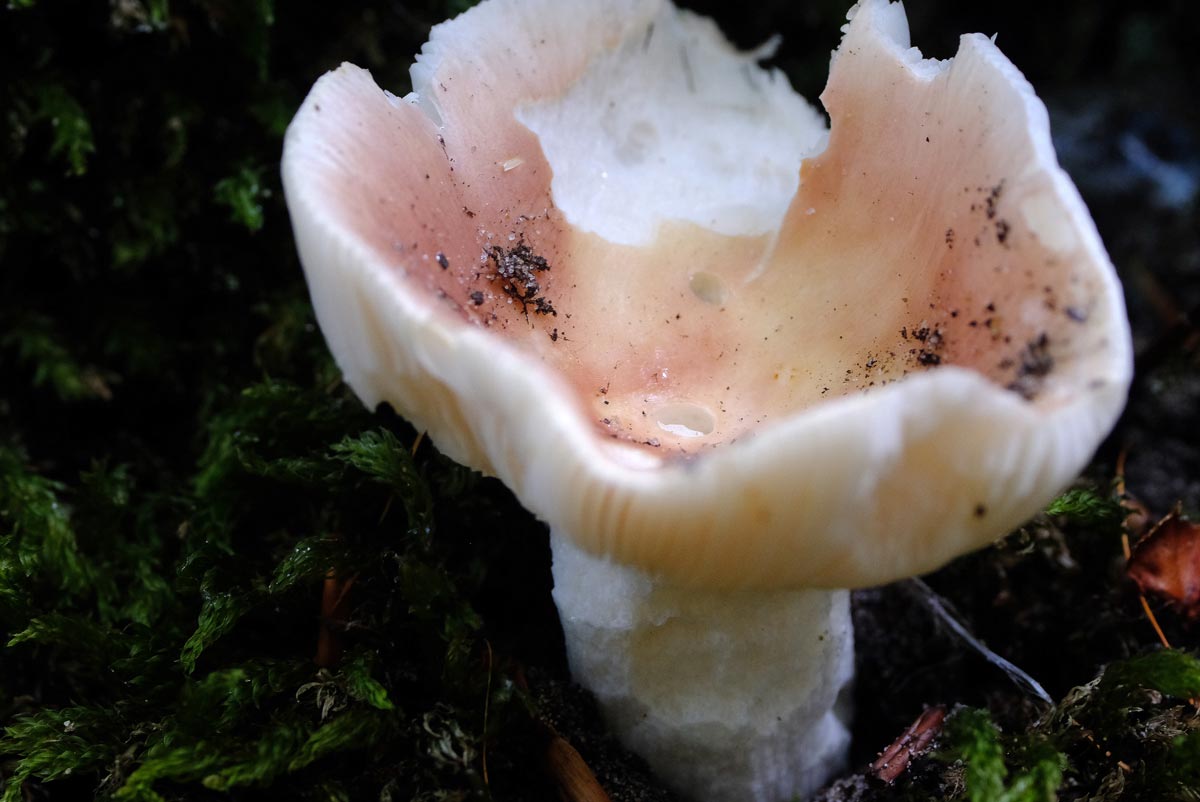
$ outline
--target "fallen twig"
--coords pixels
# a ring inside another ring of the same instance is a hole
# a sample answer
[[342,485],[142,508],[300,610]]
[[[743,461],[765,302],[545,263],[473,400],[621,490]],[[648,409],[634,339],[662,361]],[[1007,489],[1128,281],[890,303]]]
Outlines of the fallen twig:
[[545,753],[545,758],[548,772],[555,781],[564,802],[611,802],[610,798],[578,751],[566,740],[551,730],[551,734]]
[[353,575],[344,580],[339,579],[337,572],[331,569],[326,575],[323,587],[317,648],[313,663],[322,668],[331,668],[339,662],[343,651],[341,633],[345,626],[349,613],[348,594],[358,575]]
[[871,765],[869,770],[872,775],[889,784],[893,783],[907,768],[912,759],[924,753],[941,730],[946,714],[945,706],[939,705],[925,709],[912,725],[881,753]]

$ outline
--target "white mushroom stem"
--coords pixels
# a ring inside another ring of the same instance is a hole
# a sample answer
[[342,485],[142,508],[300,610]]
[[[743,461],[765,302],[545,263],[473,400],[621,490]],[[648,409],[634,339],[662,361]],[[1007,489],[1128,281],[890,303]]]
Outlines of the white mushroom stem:
[[618,738],[648,761],[653,771],[685,798],[713,802],[778,802],[812,794],[845,766],[849,741],[849,689],[853,674],[853,637],[847,590],[719,591],[674,586],[646,573],[582,552],[568,536],[552,535],[554,595],[562,623],[573,678],[593,692]]

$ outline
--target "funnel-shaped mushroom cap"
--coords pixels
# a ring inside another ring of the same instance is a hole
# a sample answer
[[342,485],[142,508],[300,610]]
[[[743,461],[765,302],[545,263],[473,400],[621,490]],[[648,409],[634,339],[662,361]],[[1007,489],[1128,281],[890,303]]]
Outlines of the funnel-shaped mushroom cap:
[[687,583],[729,587],[858,586],[923,572],[995,538],[1037,511],[1081,469],[1122,408],[1131,374],[1131,349],[1120,288],[1085,207],[1053,156],[1045,109],[1021,75],[987,37],[965,36],[953,61],[924,60],[910,45],[901,4],[866,0],[853,9],[822,100],[831,118],[830,131],[779,74],[734,51],[710,23],[659,0],[492,0],[435,29],[412,71],[416,91],[402,100],[378,88],[365,71],[346,65],[319,80],[288,130],[283,168],[288,204],[320,323],[349,384],[368,404],[389,401],[455,459],[503,479],[527,507],[590,551]]

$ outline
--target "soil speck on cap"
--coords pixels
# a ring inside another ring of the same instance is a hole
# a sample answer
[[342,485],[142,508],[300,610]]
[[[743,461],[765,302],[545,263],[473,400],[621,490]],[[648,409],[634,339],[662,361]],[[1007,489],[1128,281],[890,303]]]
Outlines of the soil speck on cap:
[[549,301],[539,295],[541,287],[536,274],[552,269],[545,258],[537,254],[522,240],[509,250],[499,245],[491,246],[487,251],[488,256],[496,265],[496,278],[502,282],[501,286],[505,293],[521,304],[522,310],[528,319],[530,304],[536,314],[557,316],[557,312]]
[[1045,377],[1051,373],[1055,362],[1049,351],[1049,337],[1043,332],[1027,343],[1019,358],[1016,377],[1006,388],[1017,393],[1027,400],[1033,400],[1041,390]]
[[911,336],[921,343],[921,347],[910,349],[909,354],[913,356],[920,366],[932,367],[940,365],[942,361],[941,351],[946,344],[942,328],[933,328],[923,325],[912,330]]
[[1011,231],[1011,225],[1005,220],[996,220],[995,225],[997,240],[1001,245],[1007,245],[1007,241]]
[[985,200],[985,207],[986,215],[989,220],[995,219],[998,211],[997,207],[1004,188],[1004,182],[1003,180],[989,189],[981,188],[981,191],[987,191],[987,196]]

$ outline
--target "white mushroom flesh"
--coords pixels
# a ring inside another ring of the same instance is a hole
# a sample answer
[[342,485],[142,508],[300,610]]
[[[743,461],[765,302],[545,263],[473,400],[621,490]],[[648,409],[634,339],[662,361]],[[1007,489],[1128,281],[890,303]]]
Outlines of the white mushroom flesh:
[[809,796],[845,767],[850,737],[850,684],[854,671],[853,636],[848,592],[819,590],[714,592],[666,585],[647,574],[584,553],[566,537],[553,536],[555,603],[562,619],[572,677],[594,693],[615,733],[684,798],[709,802],[780,802]]

